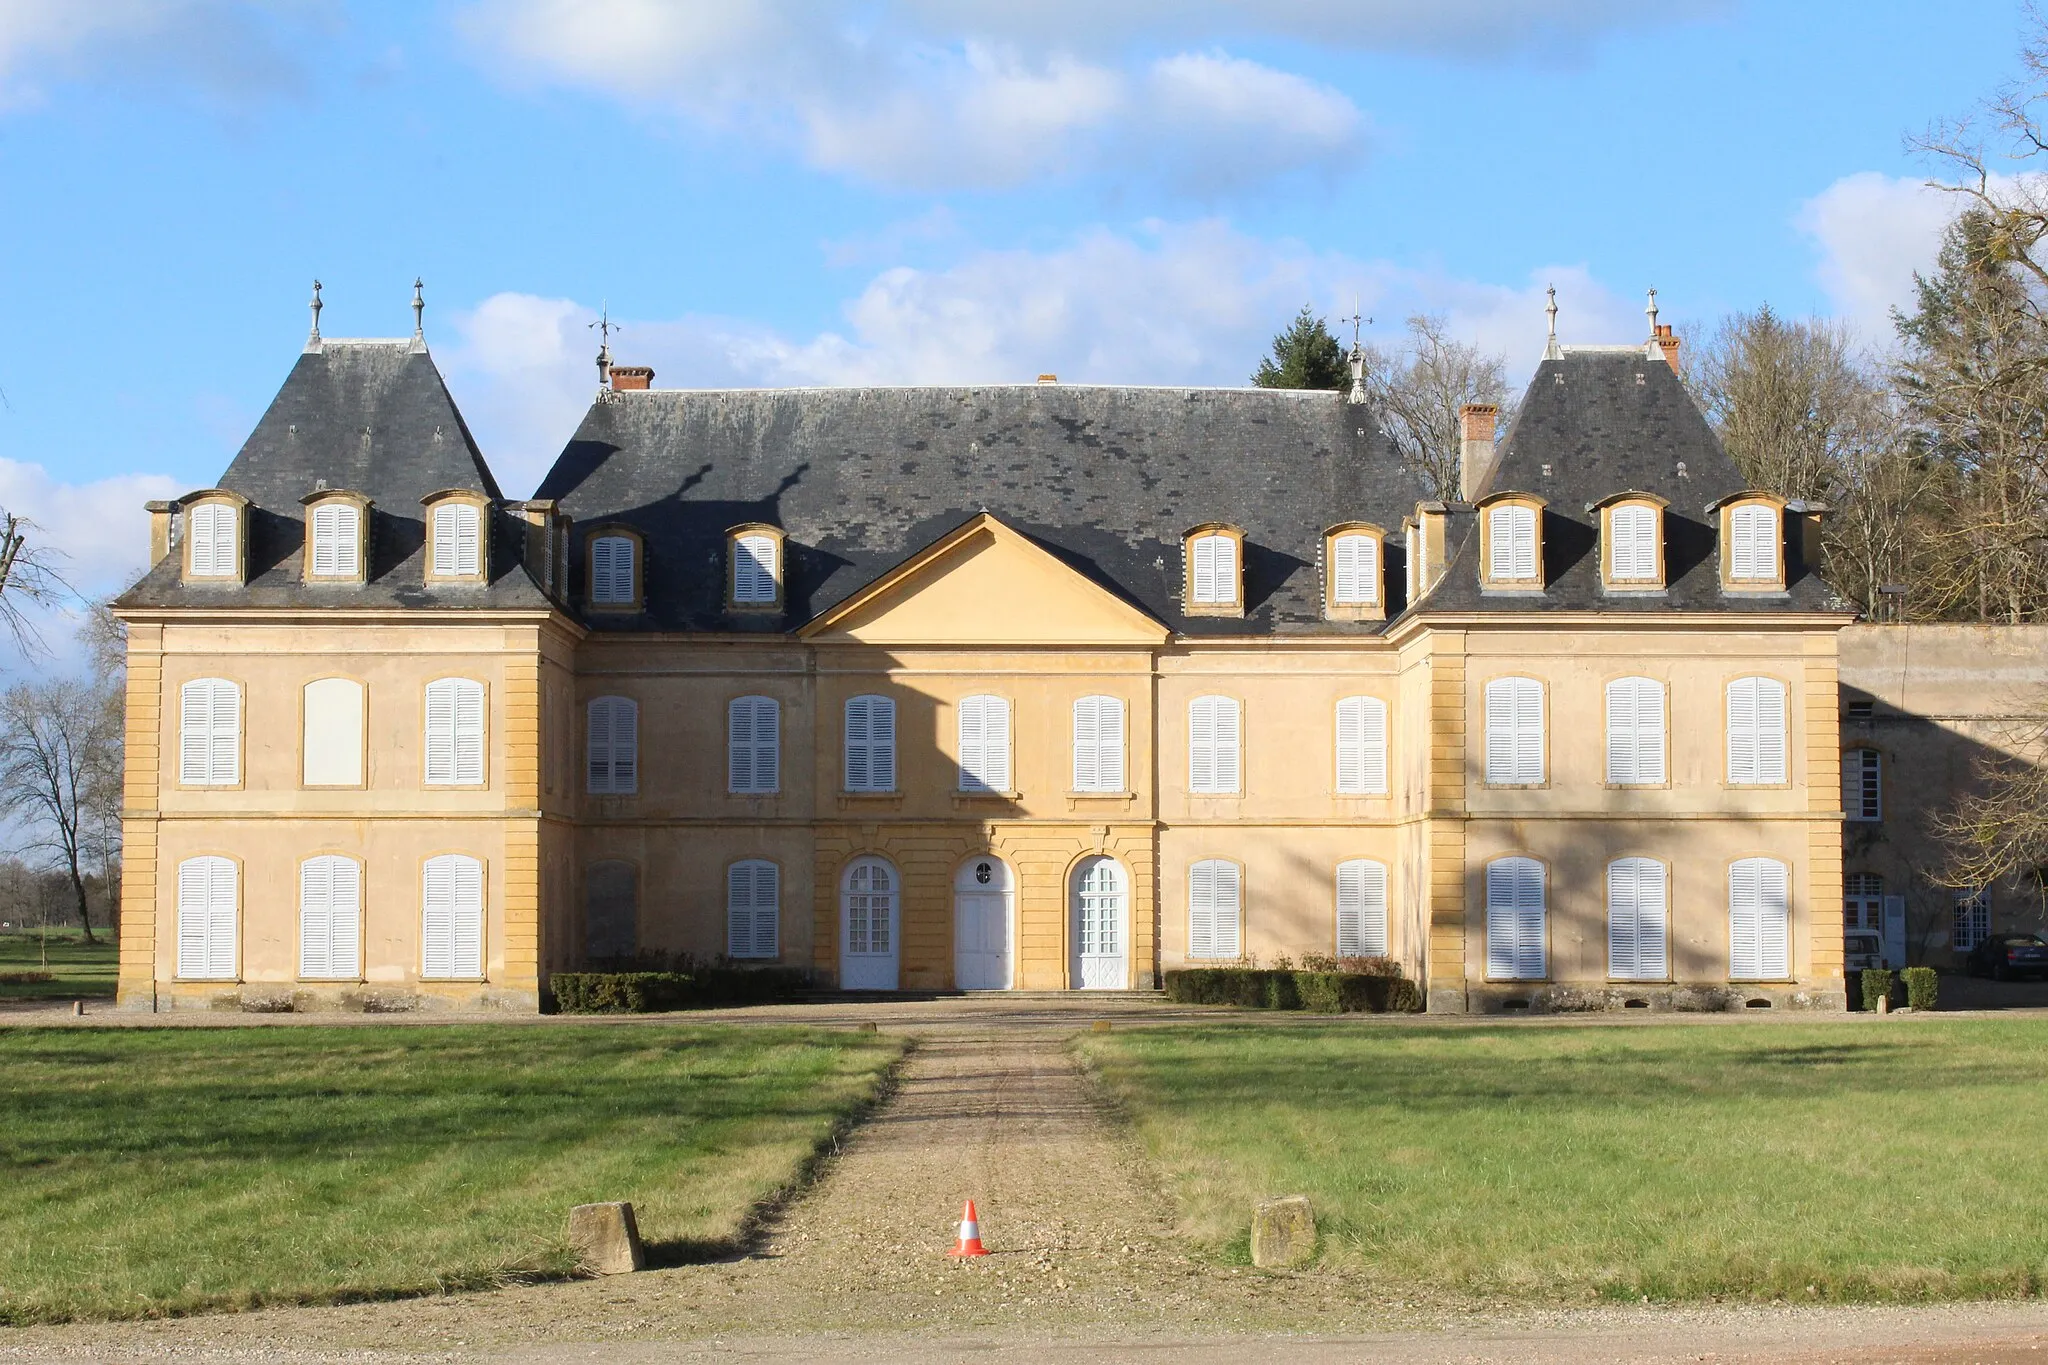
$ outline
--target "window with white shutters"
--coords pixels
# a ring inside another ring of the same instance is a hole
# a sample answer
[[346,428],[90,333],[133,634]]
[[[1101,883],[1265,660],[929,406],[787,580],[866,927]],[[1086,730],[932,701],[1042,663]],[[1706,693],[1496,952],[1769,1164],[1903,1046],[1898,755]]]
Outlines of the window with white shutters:
[[1368,606],[1379,602],[1379,542],[1372,535],[1348,533],[1333,537],[1330,547],[1333,604],[1341,606]]
[[1383,864],[1368,860],[1348,860],[1338,866],[1336,879],[1337,957],[1384,957],[1387,952],[1388,890],[1387,869]]
[[466,679],[440,679],[429,684],[426,690],[425,762],[427,785],[482,785],[485,775],[484,686],[479,682]]
[[1775,980],[1789,977],[1789,875],[1786,865],[1771,858],[1750,858],[1732,863],[1729,874],[1731,980]]
[[1192,602],[1201,605],[1234,605],[1238,600],[1237,542],[1234,537],[1222,534],[1205,534],[1194,537],[1189,544],[1191,571]]
[[638,869],[631,863],[619,860],[606,860],[590,864],[585,871],[585,960],[592,962],[617,962],[634,957],[638,946]]
[[1122,699],[1098,695],[1079,698],[1073,706],[1073,789],[1078,792],[1121,792],[1125,790],[1125,708]]
[[776,864],[763,860],[742,860],[728,867],[727,913],[728,917],[728,956],[737,959],[772,959],[778,955],[779,892],[779,870]]
[[1972,950],[1989,936],[1991,907],[1988,892],[1959,892],[1954,903],[1952,938],[1952,945],[1955,950],[1965,952]]
[[1487,978],[1492,979],[1542,979],[1547,973],[1545,921],[1545,869],[1541,863],[1531,858],[1516,856],[1496,860],[1486,865],[1486,916]]
[[613,696],[592,699],[587,708],[587,761],[588,791],[593,794],[616,795],[637,793],[637,704],[633,699]]
[[844,711],[844,789],[851,792],[894,792],[896,784],[896,708],[892,699],[876,695],[864,695],[848,699]]
[[1615,506],[1608,514],[1610,579],[1618,583],[1654,583],[1659,579],[1657,546],[1659,514],[1656,508],[1637,504]]
[[747,696],[733,699],[728,709],[728,788],[732,793],[753,794],[776,793],[779,789],[779,704],[773,697]]
[[300,872],[300,977],[311,979],[360,979],[362,866],[352,858],[335,855],[321,855],[302,862]]
[[1767,677],[1746,677],[1729,682],[1726,697],[1727,781],[1732,785],[1781,785],[1787,783],[1787,692],[1784,683]]
[[1212,859],[1194,863],[1189,872],[1189,957],[1201,959],[1237,959],[1241,954],[1241,870],[1238,864],[1226,860]]
[[1533,582],[1538,578],[1536,547],[1536,509],[1521,504],[1505,504],[1491,507],[1487,513],[1489,552],[1488,578],[1497,582]]
[[1606,685],[1607,747],[1606,782],[1612,785],[1653,785],[1665,782],[1665,692],[1662,684],[1652,679],[1637,677],[1613,680]]
[[239,514],[236,508],[225,503],[213,502],[192,507],[187,515],[191,577],[237,577],[239,570],[238,544]]
[[1846,750],[1842,760],[1843,806],[1846,818],[1851,821],[1874,822],[1882,820],[1882,762],[1880,752],[1869,747]]
[[1202,696],[1191,701],[1189,715],[1189,792],[1197,794],[1237,794],[1240,789],[1240,708],[1236,699],[1219,696]]
[[774,537],[758,534],[738,536],[733,543],[733,598],[737,604],[770,604],[778,599],[777,546]]
[[240,782],[239,761],[241,730],[241,689],[234,681],[211,678],[189,681],[180,688],[180,784],[191,786],[233,786]]
[[1609,928],[1609,977],[1626,980],[1662,980],[1667,978],[1668,879],[1665,864],[1654,859],[1633,857],[1610,862],[1607,872]]
[[957,708],[957,730],[959,773],[958,786],[962,792],[999,793],[1011,791],[1011,758],[1010,705],[1003,697],[979,695],[962,699]]
[[234,980],[237,974],[237,942],[238,881],[236,864],[224,856],[202,856],[183,861],[178,866],[176,976],[181,979]]
[[1490,785],[1541,785],[1545,780],[1544,700],[1542,683],[1530,678],[1510,677],[1488,681],[1485,690],[1485,745],[1486,782]]
[[446,502],[434,507],[432,519],[432,563],[434,575],[438,577],[474,577],[482,572],[481,545],[482,511],[476,504],[465,502]]
[[476,979],[483,977],[483,866],[476,858],[449,853],[426,860],[423,876],[422,974],[423,978]]
[[359,573],[360,516],[357,507],[344,503],[327,503],[313,508],[311,515],[312,553],[311,572],[314,577],[352,579]]
[[1779,560],[1781,517],[1776,508],[1761,504],[1744,504],[1732,508],[1729,513],[1730,560],[1729,579],[1735,582],[1776,582],[1780,577]]
[[592,540],[590,552],[591,575],[588,598],[595,604],[628,605],[636,603],[635,542],[630,536],[599,536]]
[[1384,700],[1368,697],[1341,698],[1336,707],[1336,791],[1344,795],[1385,795],[1388,790],[1388,709]]

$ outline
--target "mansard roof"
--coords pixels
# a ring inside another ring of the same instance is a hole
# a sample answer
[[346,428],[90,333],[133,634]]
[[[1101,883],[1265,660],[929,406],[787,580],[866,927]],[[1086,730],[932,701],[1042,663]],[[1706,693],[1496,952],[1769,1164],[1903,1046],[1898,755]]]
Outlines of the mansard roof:
[[[1543,592],[1490,593],[1482,591],[1476,516],[1458,515],[1464,534],[1441,581],[1418,605],[1420,610],[1529,613],[1576,611],[1633,614],[1703,611],[1746,613],[1829,612],[1849,610],[1818,575],[1818,568],[1787,554],[1787,591],[1782,594],[1724,594],[1720,588],[1717,521],[1709,507],[1750,487],[1670,365],[1643,346],[1569,348],[1538,366],[1479,496],[1516,492],[1536,495],[1545,502]],[[1668,503],[1664,516],[1667,586],[1661,594],[1609,594],[1602,590],[1598,504],[1623,492],[1652,494]]]
[[[474,590],[424,585],[425,495],[447,489],[472,491],[499,503],[502,493],[423,343],[416,340],[325,340],[309,345],[217,485],[250,501],[247,585],[183,585],[176,554],[159,564],[119,601],[122,606],[319,606],[548,607],[549,601],[516,558],[516,537],[496,527],[490,561],[493,581]],[[360,586],[308,585],[300,580],[306,496],[323,485],[360,494],[372,502],[367,581]]]
[[[1323,529],[1343,520],[1397,525],[1423,493],[1362,406],[1335,392],[1037,385],[699,391],[654,389],[606,394],[590,410],[535,496],[558,500],[580,530],[602,523],[629,524],[645,538],[646,613],[590,620],[596,630],[789,630],[833,606],[985,510],[1093,580],[1178,631],[1192,635],[1373,632],[1381,625],[1324,621],[1318,555]],[[1218,520],[1244,529],[1245,619],[1181,615],[1183,536],[1189,527]],[[788,537],[784,616],[726,611],[723,567],[727,529],[751,521],[782,527]]]

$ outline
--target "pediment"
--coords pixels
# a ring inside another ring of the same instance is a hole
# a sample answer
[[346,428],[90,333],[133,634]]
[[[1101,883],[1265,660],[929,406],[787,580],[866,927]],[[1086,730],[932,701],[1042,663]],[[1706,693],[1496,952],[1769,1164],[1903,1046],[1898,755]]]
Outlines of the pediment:
[[876,645],[1157,645],[1169,636],[1164,625],[1097,584],[1031,540],[984,512],[810,623],[799,633],[812,641],[844,640]]

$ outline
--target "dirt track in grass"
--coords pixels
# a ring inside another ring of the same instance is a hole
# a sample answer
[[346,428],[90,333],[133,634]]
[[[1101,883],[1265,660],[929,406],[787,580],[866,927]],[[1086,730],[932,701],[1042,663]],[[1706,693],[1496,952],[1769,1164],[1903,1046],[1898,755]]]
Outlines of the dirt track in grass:
[[[1023,1018],[974,1010],[893,1006],[872,1016],[922,1037],[895,1098],[846,1145],[817,1186],[771,1223],[755,1255],[729,1263],[680,1267],[625,1278],[339,1308],[278,1310],[153,1323],[90,1324],[0,1332],[0,1358],[229,1360],[578,1359],[907,1360],[1241,1360],[1258,1354],[1305,1360],[1616,1361],[1988,1361],[2048,1359],[2048,1307],[2038,1303],[1892,1309],[1734,1308],[1475,1312],[1469,1304],[1368,1301],[1355,1281],[1319,1272],[1275,1276],[1196,1261],[1177,1249],[1161,1194],[1074,1067],[1064,1042],[1091,1014],[1067,1009]],[[961,1199],[975,1197],[994,1256],[963,1264],[946,1257]]]

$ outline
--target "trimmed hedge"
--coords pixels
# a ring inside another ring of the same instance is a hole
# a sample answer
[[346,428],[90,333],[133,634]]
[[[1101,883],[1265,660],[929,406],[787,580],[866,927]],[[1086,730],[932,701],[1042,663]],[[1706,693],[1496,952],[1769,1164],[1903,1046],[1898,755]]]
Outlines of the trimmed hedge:
[[1907,996],[1908,1005],[1915,1011],[1932,1011],[1937,1008],[1939,990],[1937,973],[1933,967],[1907,967],[1902,974]]
[[788,999],[811,985],[807,972],[780,968],[743,969],[711,967],[685,971],[597,972],[555,973],[549,982],[557,1009],[563,1013],[647,1013],[764,1003]]
[[1414,983],[1401,977],[1355,973],[1226,967],[1176,970],[1164,973],[1163,990],[1170,1001],[1186,1004],[1220,1004],[1259,1009],[1296,1010],[1327,1014],[1350,1013],[1416,1012],[1422,1009],[1422,999]]
[[1874,1012],[1879,1010],[1883,1001],[1893,993],[1896,973],[1887,969],[1866,969],[1861,972],[1860,990],[1864,1010]]

